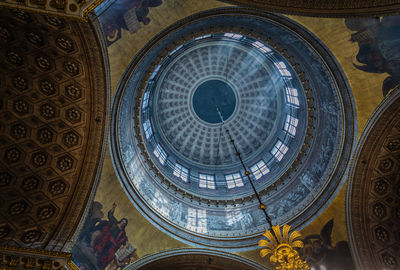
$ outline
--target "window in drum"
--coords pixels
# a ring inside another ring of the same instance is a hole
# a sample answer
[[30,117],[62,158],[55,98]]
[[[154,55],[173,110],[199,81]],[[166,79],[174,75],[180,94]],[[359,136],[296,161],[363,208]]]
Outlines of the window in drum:
[[298,92],[296,88],[291,88],[287,87],[286,90],[286,92],[287,102],[293,105],[298,106],[299,106]]
[[288,151],[288,147],[279,140],[277,142],[271,151],[271,154],[279,161],[281,161],[283,157],[287,152]]
[[143,128],[145,133],[146,139],[148,139],[152,136],[153,132],[151,126],[151,124],[149,120],[146,120],[143,124]]
[[199,174],[199,187],[204,188],[215,189],[215,180],[213,175],[201,174]]
[[254,165],[250,167],[250,171],[252,172],[256,180],[260,178],[264,175],[265,175],[270,172],[269,168],[268,168],[263,160],[261,160],[255,164]]
[[157,144],[156,148],[154,149],[153,153],[159,160],[162,165],[165,165],[166,160],[167,156],[166,152],[165,151],[160,144]]
[[175,163],[175,165],[173,175],[181,179],[185,182],[189,181],[188,180],[189,170],[180,164],[179,163]]
[[285,120],[284,130],[288,132],[290,135],[295,136],[296,132],[296,130],[298,123],[298,119],[288,114],[287,113],[286,122]]
[[242,178],[240,173],[235,173],[233,174],[225,175],[225,179],[227,183],[228,188],[230,189],[236,187],[240,187],[244,186]]
[[282,76],[290,77],[291,75],[291,74],[287,68],[285,63],[281,61],[282,62],[276,62],[274,63],[275,65],[278,69]]

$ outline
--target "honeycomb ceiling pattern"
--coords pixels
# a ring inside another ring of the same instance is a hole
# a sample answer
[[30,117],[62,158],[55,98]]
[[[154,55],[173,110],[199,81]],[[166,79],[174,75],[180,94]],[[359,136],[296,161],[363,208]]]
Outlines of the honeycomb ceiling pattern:
[[93,30],[88,24],[50,16],[30,13],[20,10],[0,8],[0,45],[2,49],[0,56],[0,92],[0,239],[0,243],[25,247],[61,248],[74,232],[83,212],[93,185],[102,147],[105,118],[106,95],[104,78],[105,74],[99,47]]
[[[280,116],[278,106],[281,101],[276,90],[281,88],[278,83],[273,81],[274,75],[277,82],[280,77],[277,70],[270,67],[266,67],[255,53],[251,54],[248,49],[232,46],[232,42],[217,42],[208,42],[195,48],[182,56],[169,68],[165,70],[166,76],[159,82],[156,117],[167,140],[177,152],[193,161],[208,165],[216,165],[236,163],[238,160],[227,133],[223,130],[228,129],[244,159],[250,155],[259,152],[261,147],[266,141],[276,128],[276,119]],[[199,84],[210,79],[218,79],[229,82],[237,94],[239,103],[233,117],[229,118],[222,130],[220,124],[209,124],[199,120],[192,108],[191,97]]]
[[385,111],[377,116],[373,129],[366,138],[360,153],[356,169],[351,184],[351,192],[347,198],[349,210],[348,217],[350,221],[353,242],[360,265],[360,269],[399,269],[400,265],[400,235],[399,231],[400,225],[400,112],[399,108],[400,102],[400,96],[397,92],[396,97],[391,97],[392,103]]
[[32,0],[28,1],[12,0],[4,0],[0,2],[0,6],[4,6],[14,8],[23,9],[27,11],[34,11],[43,13],[56,15],[60,15],[64,17],[69,17],[87,21],[88,13],[94,9],[98,5],[103,1],[96,0],[64,0],[60,1],[50,0]]

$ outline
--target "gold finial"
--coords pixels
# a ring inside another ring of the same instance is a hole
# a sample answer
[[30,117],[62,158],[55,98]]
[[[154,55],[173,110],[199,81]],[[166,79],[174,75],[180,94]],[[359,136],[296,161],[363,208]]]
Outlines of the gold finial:
[[269,240],[260,240],[258,244],[259,247],[263,247],[260,251],[260,256],[263,258],[270,254],[269,261],[275,265],[276,270],[308,270],[310,269],[306,261],[303,261],[300,257],[298,253],[294,248],[300,248],[304,246],[303,242],[300,240],[294,240],[302,236],[299,231],[294,231],[289,235],[290,225],[284,225],[282,231],[282,235],[280,230],[279,225],[271,227],[273,232],[267,229],[263,235]]

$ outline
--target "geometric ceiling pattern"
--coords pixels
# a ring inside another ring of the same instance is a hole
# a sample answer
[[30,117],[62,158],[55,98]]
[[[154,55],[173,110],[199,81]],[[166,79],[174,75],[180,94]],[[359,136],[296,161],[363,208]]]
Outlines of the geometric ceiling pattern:
[[0,6],[4,6],[12,8],[22,9],[26,11],[31,11],[60,16],[73,18],[78,19],[84,21],[88,21],[88,15],[96,6],[100,4],[103,0],[28,0],[21,1],[19,0],[3,0],[0,2]]
[[0,44],[1,48],[0,61],[0,152],[0,243],[13,246],[55,249],[62,249],[74,233],[83,215],[93,187],[103,147],[103,137],[105,133],[107,96],[103,58],[93,27],[89,24],[47,15],[41,15],[14,9],[0,8]]
[[400,6],[398,1],[385,0],[365,1],[328,0],[313,1],[305,0],[226,0],[221,0],[221,1],[239,5],[262,9],[269,11],[292,14],[311,16],[340,17],[369,16],[396,14],[399,12]]
[[371,119],[360,141],[357,159],[347,195],[347,214],[350,237],[354,254],[360,269],[399,269],[400,265],[400,230],[400,108],[400,92],[397,88],[384,102],[377,110]]

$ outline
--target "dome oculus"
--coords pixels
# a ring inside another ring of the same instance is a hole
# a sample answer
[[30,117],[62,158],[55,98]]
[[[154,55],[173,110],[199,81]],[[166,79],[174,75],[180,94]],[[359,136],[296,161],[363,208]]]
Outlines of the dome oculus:
[[[317,212],[326,207],[343,182],[351,153],[354,149],[355,129],[353,121],[355,112],[350,89],[336,61],[323,44],[301,26],[282,16],[250,10],[227,8],[204,12],[183,20],[167,29],[150,41],[132,62],[122,78],[114,99],[111,138],[111,153],[119,180],[134,204],[154,224],[172,236],[195,245],[234,250],[244,250],[257,247],[258,236],[267,228],[265,218],[258,206],[225,129],[229,129],[241,154],[270,217],[274,224],[287,223],[299,230],[312,220]],[[215,107],[220,108],[224,121],[224,126],[216,113]]]
[[[192,102],[193,108],[197,116],[202,120],[208,123],[215,124],[222,122],[221,118],[226,121],[232,114],[235,108],[236,104],[236,98],[234,93],[231,87],[226,83],[220,80],[208,80],[199,85],[195,91],[193,97]],[[217,108],[220,110],[221,116],[218,113]]]
[[[283,56],[260,41],[248,36],[234,33],[215,33],[196,37],[178,46],[155,67],[145,88],[141,105],[142,134],[145,138],[145,144],[159,170],[173,183],[188,192],[198,195],[222,197],[232,197],[235,192],[239,194],[252,193],[226,130],[229,130],[245,162],[261,187],[283,172],[296,155],[302,145],[293,140],[297,136],[300,141],[304,138],[306,127],[306,104],[302,87],[297,75]],[[185,177],[180,173],[185,169]],[[222,125],[221,116],[226,125]]]

